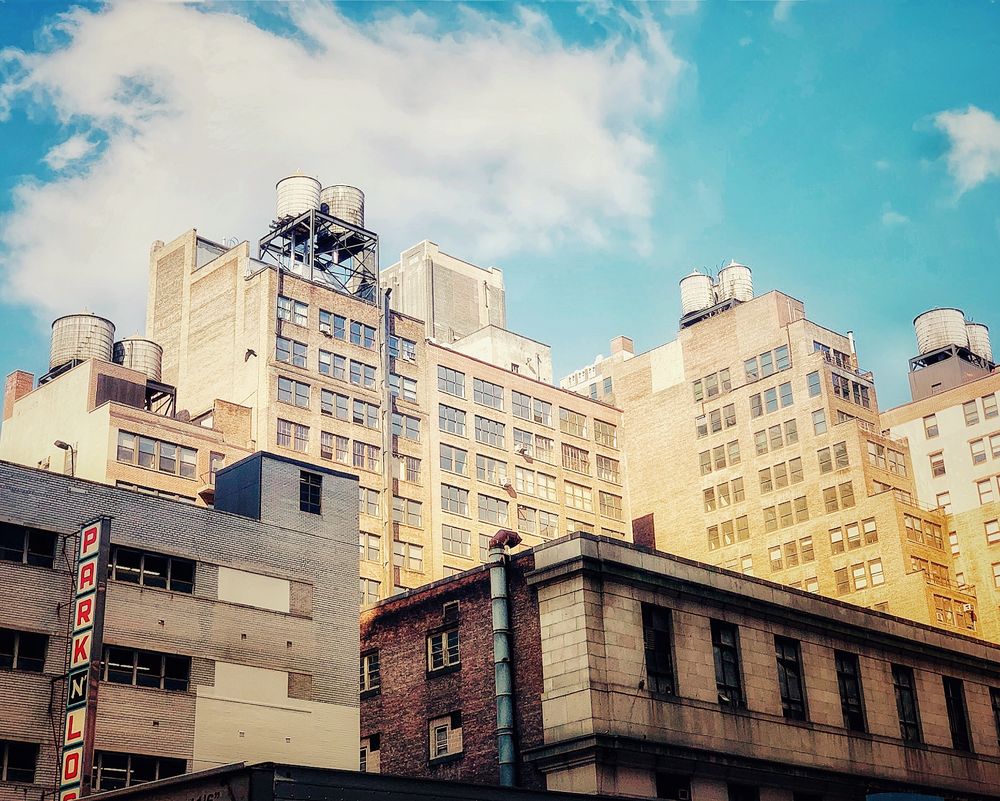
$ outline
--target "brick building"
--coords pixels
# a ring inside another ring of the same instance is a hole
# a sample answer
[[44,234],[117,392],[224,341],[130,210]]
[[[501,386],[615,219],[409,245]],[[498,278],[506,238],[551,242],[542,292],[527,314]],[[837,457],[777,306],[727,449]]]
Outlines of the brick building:
[[[519,781],[525,786],[582,792],[709,801],[752,799],[783,801],[858,799],[875,792],[915,792],[950,798],[983,799],[1000,797],[1000,649],[981,641],[767,581],[580,532],[516,555],[508,561],[513,625]],[[362,615],[362,760],[368,769],[427,778],[496,781],[497,759],[488,573],[481,568],[382,602]]]
[[[733,264],[730,269],[747,276],[743,293],[728,295],[706,275],[687,276],[682,283],[682,304],[687,304],[676,339],[625,359],[606,359],[600,366],[612,381],[614,402],[623,409],[623,437],[627,487],[638,542],[647,542],[662,550],[978,637],[975,588],[956,580],[957,569],[948,545],[944,510],[919,500],[907,444],[886,433],[881,423],[873,375],[860,366],[852,335],[839,334],[807,318],[804,303],[777,290],[753,297],[747,268]],[[692,302],[685,294],[690,281],[708,283],[704,300]],[[578,391],[596,385],[581,378]]]
[[0,800],[32,801],[53,795],[57,770],[57,739],[62,727],[74,545],[80,526],[97,517],[110,516],[111,550],[95,743],[95,783],[104,789],[243,760],[281,759],[327,767],[356,768],[358,721],[356,671],[358,642],[354,584],[357,568],[356,477],[260,453],[218,473],[218,510],[208,509],[0,461],[0,576],[5,602],[0,610]]

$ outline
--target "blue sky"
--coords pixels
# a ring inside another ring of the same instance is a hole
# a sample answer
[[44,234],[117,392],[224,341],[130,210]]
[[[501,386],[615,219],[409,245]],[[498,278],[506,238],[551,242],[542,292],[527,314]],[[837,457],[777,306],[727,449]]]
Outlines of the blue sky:
[[805,301],[809,317],[828,327],[856,333],[862,365],[875,371],[883,409],[906,400],[906,360],[915,351],[911,319],[933,305],[958,306],[999,333],[1000,241],[1000,3],[795,3],[551,4],[248,4],[88,6],[52,25],[69,6],[36,2],[0,2],[0,250],[0,373],[19,368],[45,372],[49,319],[84,307],[117,320],[122,336],[142,329],[148,244],[195,227],[211,238],[258,239],[269,220],[273,181],[296,168],[366,188],[370,226],[381,234],[383,266],[414,241],[431,238],[449,253],[506,271],[509,327],[551,344],[557,376],[588,363],[622,332],[644,350],[675,337],[679,307],[677,281],[693,268],[716,268],[731,257],[752,266],[757,292],[778,288]]

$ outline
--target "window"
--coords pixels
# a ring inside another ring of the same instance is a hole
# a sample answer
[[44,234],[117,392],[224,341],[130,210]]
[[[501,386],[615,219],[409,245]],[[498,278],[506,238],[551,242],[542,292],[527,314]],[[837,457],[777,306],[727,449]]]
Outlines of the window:
[[478,518],[481,522],[490,523],[498,525],[506,525],[508,512],[508,502],[504,500],[481,494],[478,494]]
[[711,631],[718,698],[720,705],[736,708],[744,707],[745,703],[742,688],[738,647],[738,634],[736,625],[721,621],[711,620]]
[[442,526],[442,548],[445,552],[464,557],[471,557],[471,531],[446,524]]
[[34,784],[39,745],[35,743],[29,743],[5,740],[0,740],[0,782]]
[[138,464],[138,466],[188,478],[196,478],[197,450],[123,431],[118,432],[117,461],[132,464]]
[[498,410],[503,410],[504,387],[494,384],[478,378],[474,378],[474,402]]
[[621,485],[620,466],[620,461],[597,454],[596,459],[597,475],[599,479]]
[[416,342],[411,340],[394,335],[390,335],[388,340],[389,346],[389,354],[391,358],[401,358],[407,361],[415,361],[416,357]]
[[448,667],[460,665],[460,647],[459,632],[457,628],[452,628],[446,630],[429,634],[427,638],[427,647],[428,671],[433,671]]
[[359,487],[359,513],[375,517],[380,516],[379,509],[379,498],[378,491],[376,490],[363,487]]
[[351,321],[350,328],[350,341],[354,344],[359,345],[368,349],[374,349],[375,343],[375,329],[358,321]]
[[992,477],[976,482],[976,483],[980,505],[984,505],[993,501],[994,499],[993,481]]
[[519,531],[527,533],[534,534],[536,529],[537,510],[533,508],[521,505],[518,505],[516,512]]
[[991,520],[989,521],[985,521],[984,526],[988,546],[1000,543],[1000,522],[997,520]]
[[451,756],[461,754],[463,749],[462,738],[461,713],[455,712],[450,715],[430,720],[429,725],[429,756],[430,760],[440,759]]
[[775,647],[779,688],[782,705],[783,715],[786,719],[795,720],[806,720],[806,712],[801,660],[799,641],[783,637],[775,636]]
[[320,373],[342,381],[347,381],[347,362],[345,357],[341,355],[332,353],[321,349],[319,350],[318,367]]
[[565,433],[584,438],[588,437],[587,430],[587,420],[586,416],[570,410],[560,407],[559,411],[560,423],[560,430]]
[[469,516],[469,491],[461,488],[445,484],[441,484],[441,501],[443,511],[464,516]]
[[411,543],[402,542],[397,540],[393,542],[393,566],[414,572],[423,572],[423,546]]
[[36,672],[43,672],[48,640],[46,635],[37,633],[0,628],[0,669]]
[[532,421],[549,427],[552,425],[552,404],[535,398],[532,404]]
[[360,602],[361,606],[369,606],[376,603],[379,599],[380,591],[380,582],[372,579],[360,577]]
[[185,593],[192,593],[194,584],[195,561],[117,546],[112,546],[109,561],[109,577],[114,580]]
[[439,430],[462,436],[466,436],[466,425],[465,421],[466,415],[464,411],[451,407],[443,405],[439,405]]
[[946,471],[944,458],[942,450],[929,455],[932,477],[940,477],[945,475]]
[[539,531],[539,535],[547,538],[557,536],[558,532],[558,515],[540,509],[538,515]]
[[181,759],[102,751],[96,751],[94,757],[94,790],[103,791],[119,789],[165,778],[181,775],[186,771],[186,761]]
[[979,417],[977,401],[973,400],[963,403],[962,407],[965,423],[967,427],[975,425],[979,423]]
[[376,385],[375,375],[376,371],[375,367],[371,365],[351,360],[350,365],[350,383],[370,389],[374,389]]
[[438,389],[446,393],[461,398],[465,398],[465,374],[458,371],[439,365],[438,368]]
[[617,520],[623,520],[622,503],[622,497],[601,491],[600,490],[599,495],[600,511],[602,516]]
[[984,439],[980,438],[969,442],[970,447],[971,457],[973,465],[981,464],[987,462],[986,445]]
[[308,384],[296,381],[283,377],[278,377],[278,391],[277,396],[279,401],[292,404],[304,408],[309,408],[309,400],[310,388]]
[[664,608],[644,603],[642,609],[644,644],[647,684],[649,690],[654,693],[671,695],[675,693],[672,647],[671,622],[670,611]]
[[279,295],[277,299],[277,319],[288,321],[300,326],[306,326],[308,321],[308,305],[299,301],[283,296]]
[[962,681],[952,677],[942,676],[949,725],[953,748],[961,751],[972,752],[971,737],[963,685]]
[[812,415],[812,419],[814,430],[814,434],[821,434],[827,432],[827,425],[825,413],[823,409],[813,411]]
[[353,466],[362,469],[377,472],[381,471],[381,450],[378,446],[372,445],[355,439],[353,446]]
[[0,522],[0,560],[50,568],[53,568],[57,537],[54,533],[8,523]]
[[[299,503],[300,511],[312,514],[321,514],[322,476],[303,469],[300,473],[300,492]],[[358,445],[363,443],[354,443]]]
[[359,532],[360,552],[360,559],[364,561],[380,562],[380,547],[381,537],[378,535],[362,531]]
[[515,418],[527,420],[532,420],[532,410],[531,397],[512,389],[512,412]]
[[913,670],[909,667],[898,665],[892,665],[891,669],[899,721],[901,738],[906,744],[919,744],[922,740],[921,730]]
[[416,442],[420,441],[420,419],[411,416],[393,412],[391,416],[391,432],[393,436],[400,437]]
[[379,651],[375,650],[364,653],[360,657],[360,691],[362,694],[367,693],[376,694],[380,687],[380,666]]
[[417,383],[415,379],[390,373],[389,380],[390,396],[394,398],[402,397],[403,400],[416,403],[417,399]]
[[374,429],[379,429],[379,409],[378,405],[361,400],[355,399],[352,405],[352,422],[359,425]]
[[982,397],[983,411],[983,415],[984,419],[992,419],[997,417],[1000,413],[995,393]]
[[592,497],[592,492],[591,488],[573,483],[564,481],[565,501],[566,505],[572,508],[589,512],[593,512]]
[[589,474],[589,453],[584,450],[565,443],[562,446],[562,464],[564,468],[580,473]]
[[276,339],[276,352],[275,357],[277,361],[289,363],[299,367],[307,367],[308,353],[308,346],[304,343],[278,336]]
[[422,518],[422,504],[415,500],[394,496],[393,499],[393,522],[415,527],[420,527]]
[[822,390],[820,376],[818,370],[807,374],[807,393],[809,397],[815,397],[820,395]]
[[291,422],[286,420],[277,419],[277,445],[283,447],[292,449],[301,452],[306,452],[308,449],[309,427]]
[[936,415],[933,414],[923,417],[925,436],[927,439],[936,438],[939,434],[939,430],[936,419]]
[[475,437],[478,442],[500,448],[505,447],[505,424],[486,418],[477,415],[475,418]]
[[191,657],[165,654],[157,652],[108,646],[104,651],[102,679],[111,683],[126,684],[142,687],[175,691],[188,691],[191,662]]
[[346,337],[346,318],[322,309],[319,312],[319,329],[322,333],[330,335],[343,341]]
[[840,651],[835,651],[835,661],[844,723],[844,727],[849,730],[863,733],[867,731],[863,699],[859,661],[857,655]]
[[[599,444],[611,448],[618,448],[617,435],[617,428],[615,425],[594,419],[594,433],[595,441]],[[730,406],[726,409],[734,409],[734,407]],[[734,420],[733,424],[735,424],[735,416]],[[733,410],[732,414],[735,415]]]

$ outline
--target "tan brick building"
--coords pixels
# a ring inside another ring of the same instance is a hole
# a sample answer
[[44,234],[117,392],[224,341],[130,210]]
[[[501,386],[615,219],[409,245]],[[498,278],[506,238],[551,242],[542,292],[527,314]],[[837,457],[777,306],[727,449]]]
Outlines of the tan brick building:
[[[54,797],[68,655],[67,636],[75,567],[72,556],[80,527],[101,516],[110,517],[111,552],[96,721],[94,782],[102,790],[240,761],[283,760],[325,767],[356,768],[358,727],[358,641],[354,581],[357,571],[355,477],[309,466],[313,506],[304,510],[300,487],[304,466],[271,455],[260,453],[219,472],[217,503],[222,508],[243,507],[244,515],[214,510],[0,461],[0,574],[5,602],[0,609],[0,800],[31,801]],[[239,471],[250,471],[256,482],[247,482]]]
[[648,542],[663,550],[976,636],[974,591],[957,581],[942,511],[918,502],[907,445],[883,434],[872,374],[860,368],[852,339],[807,320],[803,302],[776,291],[742,300],[729,298],[685,315],[677,339],[611,365],[615,401],[623,410],[627,481],[637,542]]
[[[1000,785],[1000,649],[979,640],[766,581],[594,535],[574,534],[509,558],[506,569],[512,620],[517,779],[520,786],[688,801],[853,801],[878,792],[924,793],[951,799],[996,799]],[[495,783],[498,777],[489,573],[484,568],[387,600],[362,613],[362,749],[367,769],[399,775]]]

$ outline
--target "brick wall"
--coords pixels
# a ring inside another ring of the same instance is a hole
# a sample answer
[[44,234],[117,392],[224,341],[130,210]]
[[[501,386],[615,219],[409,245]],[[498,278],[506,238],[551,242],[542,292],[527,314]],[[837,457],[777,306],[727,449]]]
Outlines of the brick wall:
[[[381,734],[380,764],[382,773],[493,784],[498,783],[495,695],[489,571],[483,566],[454,578],[382,603],[361,615],[361,653],[378,648],[381,668],[381,693],[361,701],[362,737]],[[542,743],[541,694],[541,650],[535,594],[524,584],[524,574],[534,566],[533,553],[514,556],[509,574],[511,614],[513,633],[515,717],[519,754]],[[443,604],[458,600],[461,666],[453,672],[427,677],[426,633],[442,625]],[[463,750],[460,758],[431,765],[429,758],[428,724],[431,719],[457,711],[462,712]],[[518,785],[531,788],[545,788],[544,778],[537,769],[518,760]]]

